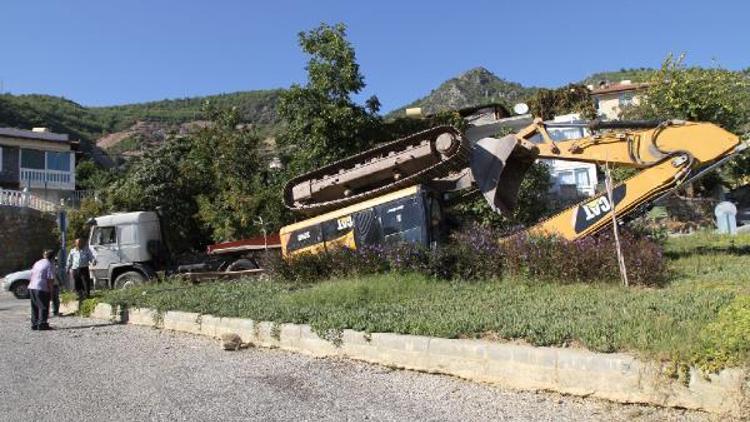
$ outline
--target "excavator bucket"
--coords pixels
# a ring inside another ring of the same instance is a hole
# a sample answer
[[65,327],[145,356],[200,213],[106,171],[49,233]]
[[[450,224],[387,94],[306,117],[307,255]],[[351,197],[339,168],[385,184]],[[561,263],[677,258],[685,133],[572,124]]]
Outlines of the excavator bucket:
[[516,207],[521,183],[526,173],[535,160],[538,154],[538,149],[532,144],[526,141],[519,141],[517,137],[511,134],[499,139],[495,138],[483,138],[475,144],[470,157],[470,167],[472,175],[477,186],[493,210],[501,214],[510,212]]

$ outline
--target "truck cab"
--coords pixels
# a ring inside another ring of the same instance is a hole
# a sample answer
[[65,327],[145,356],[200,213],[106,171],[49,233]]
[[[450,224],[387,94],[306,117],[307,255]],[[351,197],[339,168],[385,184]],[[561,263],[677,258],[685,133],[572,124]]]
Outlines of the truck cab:
[[158,215],[154,212],[141,212],[119,213],[98,217],[93,220],[89,238],[89,245],[95,257],[95,264],[90,267],[91,272],[97,287],[114,288],[128,287],[144,283],[147,280],[156,276],[156,272],[159,268],[163,248],[160,224]]

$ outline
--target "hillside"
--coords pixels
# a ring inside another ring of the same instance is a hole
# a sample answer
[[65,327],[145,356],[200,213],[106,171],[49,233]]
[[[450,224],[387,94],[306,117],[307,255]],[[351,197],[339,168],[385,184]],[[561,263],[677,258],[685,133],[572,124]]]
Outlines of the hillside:
[[108,132],[124,131],[139,121],[160,122],[169,125],[177,125],[203,119],[202,110],[205,103],[209,102],[221,108],[237,107],[244,122],[265,125],[277,123],[276,106],[281,89],[259,90],[180,99],[170,99],[152,102],[104,107],[93,107],[89,109],[99,119],[107,124]]
[[596,86],[599,82],[604,81],[617,82],[623,80],[630,80],[633,82],[646,82],[653,76],[657,69],[649,68],[632,68],[626,69],[624,68],[617,71],[607,71],[595,73],[587,77],[581,81],[582,84],[587,85],[591,84]]
[[141,121],[145,121],[162,124],[166,126],[178,125],[202,119],[201,109],[207,100],[220,107],[237,107],[240,111],[243,121],[263,126],[276,124],[276,104],[281,90],[268,90],[241,92],[208,96],[105,107],[86,107],[64,98],[44,95],[16,95],[6,94],[0,95],[0,126],[27,128],[38,126],[47,127],[56,132],[67,133],[74,139],[91,142],[105,135],[126,130]]
[[429,94],[405,106],[391,112],[385,117],[395,117],[403,114],[406,108],[421,107],[425,113],[434,113],[439,111],[463,108],[488,103],[498,102],[510,105],[519,101],[523,101],[535,92],[536,88],[524,86],[518,83],[505,80],[498,77],[488,70],[482,67],[477,67],[443,83]]

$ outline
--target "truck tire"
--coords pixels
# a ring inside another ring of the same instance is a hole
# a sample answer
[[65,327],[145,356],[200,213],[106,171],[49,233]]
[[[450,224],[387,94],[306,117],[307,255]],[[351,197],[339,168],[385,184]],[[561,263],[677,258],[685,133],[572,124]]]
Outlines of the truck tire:
[[257,269],[259,268],[256,262],[253,260],[245,258],[240,258],[231,263],[227,268],[226,271],[227,272],[245,270]]
[[134,287],[142,284],[145,282],[145,278],[140,272],[134,271],[128,271],[119,275],[115,280],[114,284],[114,288],[121,289]]
[[28,290],[28,286],[29,282],[28,280],[17,280],[11,287],[11,291],[16,299],[29,299],[30,297]]

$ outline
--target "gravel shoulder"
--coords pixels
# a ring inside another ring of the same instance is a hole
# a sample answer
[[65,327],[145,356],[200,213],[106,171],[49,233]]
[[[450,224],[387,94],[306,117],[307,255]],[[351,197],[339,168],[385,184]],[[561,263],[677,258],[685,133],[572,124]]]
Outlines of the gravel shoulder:
[[114,325],[75,317],[53,318],[49,322],[58,329],[50,332],[32,332],[29,328],[28,301],[18,301],[3,292],[0,297],[0,413],[6,421],[172,420],[189,421],[222,420],[406,420],[463,421],[480,420],[579,421],[598,420],[690,421],[719,420],[703,413],[634,405],[622,405],[596,400],[542,393],[510,391],[449,377],[397,370],[341,359],[320,359],[269,349],[248,349],[237,352],[223,352],[214,341],[201,337],[128,325]]

